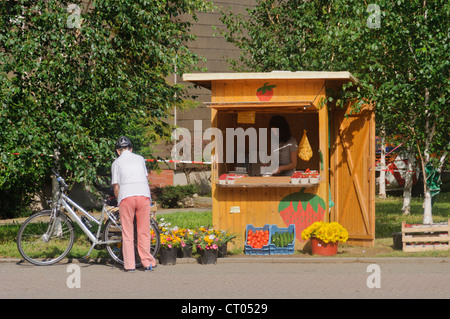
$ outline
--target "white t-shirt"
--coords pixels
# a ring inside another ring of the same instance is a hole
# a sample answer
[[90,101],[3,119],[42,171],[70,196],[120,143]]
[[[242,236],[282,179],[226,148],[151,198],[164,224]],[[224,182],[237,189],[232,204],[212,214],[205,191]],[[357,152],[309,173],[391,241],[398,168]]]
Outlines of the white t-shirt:
[[144,159],[142,156],[135,154],[128,150],[124,150],[118,158],[113,162],[111,170],[112,170],[112,177],[111,184],[119,184],[120,188],[118,198],[117,197],[118,205],[125,198],[133,196],[143,196],[151,198],[150,190],[147,178],[148,174]]

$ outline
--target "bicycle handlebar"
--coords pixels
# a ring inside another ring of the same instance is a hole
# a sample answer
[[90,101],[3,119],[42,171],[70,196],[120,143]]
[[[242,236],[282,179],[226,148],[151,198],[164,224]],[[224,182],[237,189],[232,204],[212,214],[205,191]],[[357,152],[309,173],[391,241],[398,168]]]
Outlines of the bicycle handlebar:
[[56,179],[61,185],[62,186],[67,189],[69,188],[67,184],[66,185],[65,181],[59,174],[55,169],[52,169],[53,174],[56,176]]

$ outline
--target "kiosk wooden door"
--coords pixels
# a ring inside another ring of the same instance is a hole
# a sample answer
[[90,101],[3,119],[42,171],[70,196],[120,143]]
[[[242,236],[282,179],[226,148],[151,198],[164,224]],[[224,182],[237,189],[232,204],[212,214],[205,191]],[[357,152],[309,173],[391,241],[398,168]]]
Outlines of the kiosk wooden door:
[[340,222],[349,232],[349,243],[364,246],[373,246],[375,237],[375,173],[373,165],[375,158],[375,132],[374,111],[368,107],[356,114],[346,114],[340,110],[335,110],[331,118],[330,180],[332,199],[335,204],[331,209],[330,220]]

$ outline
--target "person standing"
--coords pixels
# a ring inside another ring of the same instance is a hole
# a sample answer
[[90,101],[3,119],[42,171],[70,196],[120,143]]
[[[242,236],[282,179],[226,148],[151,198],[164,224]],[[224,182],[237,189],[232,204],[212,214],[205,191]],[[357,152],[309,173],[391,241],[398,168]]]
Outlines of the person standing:
[[137,245],[140,258],[145,271],[152,271],[156,263],[155,259],[150,252],[151,239],[150,230],[150,215],[151,195],[147,177],[148,174],[144,158],[132,152],[132,143],[127,137],[123,136],[117,140],[115,147],[116,151],[119,156],[112,164],[112,178],[111,182],[113,187],[114,193],[117,199],[122,227],[123,249],[124,267],[126,271],[135,271],[134,226],[134,219],[136,219],[137,233]]

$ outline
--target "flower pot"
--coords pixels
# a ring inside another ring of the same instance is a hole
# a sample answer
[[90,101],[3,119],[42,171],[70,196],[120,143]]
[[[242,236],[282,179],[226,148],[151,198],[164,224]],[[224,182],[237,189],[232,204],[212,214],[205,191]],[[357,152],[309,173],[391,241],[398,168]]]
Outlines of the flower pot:
[[320,239],[313,237],[311,239],[311,243],[312,253],[316,255],[329,256],[335,255],[337,254],[338,242],[332,243],[333,242],[325,243]]
[[395,232],[391,235],[393,235],[393,248],[396,250],[402,250],[403,248],[402,236],[402,232]]
[[204,250],[200,250],[201,263],[204,264],[216,264],[217,262],[218,254],[218,250],[216,249],[212,249],[206,250],[208,249],[202,249]]
[[191,258],[192,254],[192,246],[191,244],[187,244],[183,247],[179,247],[177,257],[180,258]]
[[218,247],[218,258],[221,258],[226,256],[227,252],[227,242],[226,242],[222,244]]
[[178,251],[178,248],[169,248],[161,247],[159,254],[160,254],[159,259],[161,265],[175,265]]

